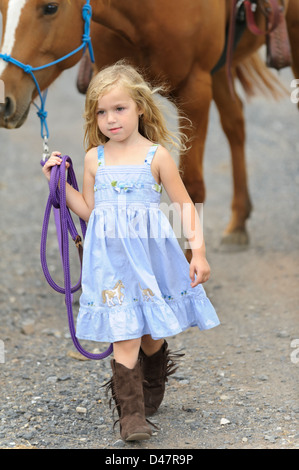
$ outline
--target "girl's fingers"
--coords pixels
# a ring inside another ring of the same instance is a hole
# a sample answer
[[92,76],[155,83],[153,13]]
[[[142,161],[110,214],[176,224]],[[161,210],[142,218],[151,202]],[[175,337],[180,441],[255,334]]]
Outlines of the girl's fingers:
[[49,168],[49,166],[53,166],[57,164],[60,165],[62,160],[60,154],[61,156],[61,153],[57,151],[58,152],[54,151],[56,152],[52,152],[50,157],[47,161],[45,165],[46,167],[46,164]]
[[[48,180],[50,180],[51,168],[55,166],[60,166],[62,162],[61,153],[62,152],[57,151],[53,151],[55,152],[52,152],[50,157],[47,161],[43,167],[43,171]],[[70,166],[70,163],[68,162],[66,162],[65,166],[67,170]]]
[[[210,270],[206,269],[200,269],[200,267],[192,264],[191,263],[190,268],[189,274],[191,281],[191,287],[194,287],[200,284],[207,282],[210,276]],[[195,279],[195,275],[196,273],[196,277]]]
[[[54,166],[56,164],[60,165],[62,161],[61,154],[61,152],[57,151],[53,151],[50,158],[48,161],[52,161],[50,162],[54,164],[51,166]],[[69,162],[66,162],[66,168],[69,168],[70,166]]]
[[199,276],[197,276],[196,280],[194,276],[192,280],[191,278],[192,283],[191,281],[191,287],[195,287],[196,286],[202,282],[203,282]]
[[60,165],[61,164],[61,160],[55,159],[51,158],[53,159],[49,159],[44,166],[45,169],[48,168],[52,167],[56,165]]
[[192,282],[193,283],[195,279],[195,270],[193,266],[191,264],[190,266],[189,275]]

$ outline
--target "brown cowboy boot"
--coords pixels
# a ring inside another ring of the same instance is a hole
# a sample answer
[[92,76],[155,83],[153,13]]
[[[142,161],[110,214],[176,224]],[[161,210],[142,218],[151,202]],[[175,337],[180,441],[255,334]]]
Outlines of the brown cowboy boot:
[[182,356],[185,354],[170,353],[166,339],[160,350],[148,357],[140,348],[139,356],[144,379],[143,384],[143,388],[145,411],[145,416],[151,416],[157,411],[163,399],[165,391],[165,385],[168,380],[168,377],[176,371],[178,367],[174,361],[174,359]]
[[121,438],[125,441],[142,440],[150,438],[152,432],[145,419],[144,402],[142,384],[142,375],[139,360],[133,369],[130,369],[123,365],[116,362],[114,359],[110,361],[113,374],[111,381],[107,385],[112,391],[112,397],[115,402],[119,417],[120,429]]

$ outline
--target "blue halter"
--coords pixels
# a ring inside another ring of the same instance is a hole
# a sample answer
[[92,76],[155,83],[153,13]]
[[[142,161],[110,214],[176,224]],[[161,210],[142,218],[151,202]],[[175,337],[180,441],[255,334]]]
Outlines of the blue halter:
[[15,65],[31,76],[35,84],[40,100],[40,107],[35,103],[33,103],[37,109],[37,114],[40,119],[41,125],[41,136],[44,140],[44,157],[49,151],[47,143],[49,136],[49,131],[47,123],[47,112],[45,109],[45,105],[47,94],[47,90],[42,92],[35,76],[34,72],[44,69],[57,64],[65,60],[74,55],[81,50],[85,51],[87,45],[91,60],[94,63],[94,56],[90,34],[90,24],[92,16],[92,9],[90,4],[90,0],[86,0],[86,4],[82,8],[82,15],[84,22],[84,33],[82,37],[82,44],[76,49],[59,59],[39,67],[32,67],[31,65],[25,64],[15,59],[8,54],[0,54],[0,58],[7,62]]

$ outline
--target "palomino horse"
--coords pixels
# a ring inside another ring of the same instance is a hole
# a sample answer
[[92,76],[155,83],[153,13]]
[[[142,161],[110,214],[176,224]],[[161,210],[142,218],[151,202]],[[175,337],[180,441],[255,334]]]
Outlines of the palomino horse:
[[[231,0],[213,0],[165,0],[158,2],[143,0],[141,9],[138,0],[123,2],[115,0],[92,0],[93,18],[92,30],[100,33],[100,40],[94,44],[96,64],[97,69],[124,57],[128,58],[133,63],[147,70],[149,80],[161,79],[167,81],[174,97],[193,124],[192,148],[184,158],[184,182],[190,195],[194,202],[204,201],[205,193],[202,168],[204,147],[207,129],[209,108],[212,97],[213,87],[210,72],[216,64],[224,47],[225,29],[229,18]],[[81,11],[85,0],[59,0],[47,3],[43,0],[0,0],[0,7],[4,26],[1,52],[7,54],[24,63],[36,67],[57,59],[80,45],[83,29]],[[5,105],[0,105],[0,127],[15,128],[21,126],[26,119],[31,101],[36,97],[36,89],[31,77],[15,66],[0,61],[0,78],[5,82],[6,100]],[[78,53],[67,60],[35,74],[41,89],[47,88],[65,68],[73,66],[82,56]],[[259,48],[264,39],[245,32],[235,54],[236,60],[240,61]],[[245,221],[249,211],[244,215],[243,200],[240,204],[233,204],[234,216],[229,226],[229,232],[245,230]],[[264,27],[265,17],[257,10],[256,19],[260,27]]]
[[121,280],[119,280],[112,289],[107,289],[102,291],[102,295],[103,303],[107,303],[108,307],[115,306],[114,300],[118,302],[118,304],[122,304],[124,298],[124,294],[120,290],[125,287],[124,286]]

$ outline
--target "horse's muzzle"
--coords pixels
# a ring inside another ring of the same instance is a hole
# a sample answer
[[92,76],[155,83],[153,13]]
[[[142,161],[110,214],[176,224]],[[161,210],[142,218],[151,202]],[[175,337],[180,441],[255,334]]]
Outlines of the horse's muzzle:
[[12,129],[19,128],[24,122],[27,117],[29,110],[29,106],[23,113],[17,112],[17,107],[16,102],[14,98],[6,95],[4,103],[0,103],[0,126],[8,129]]

